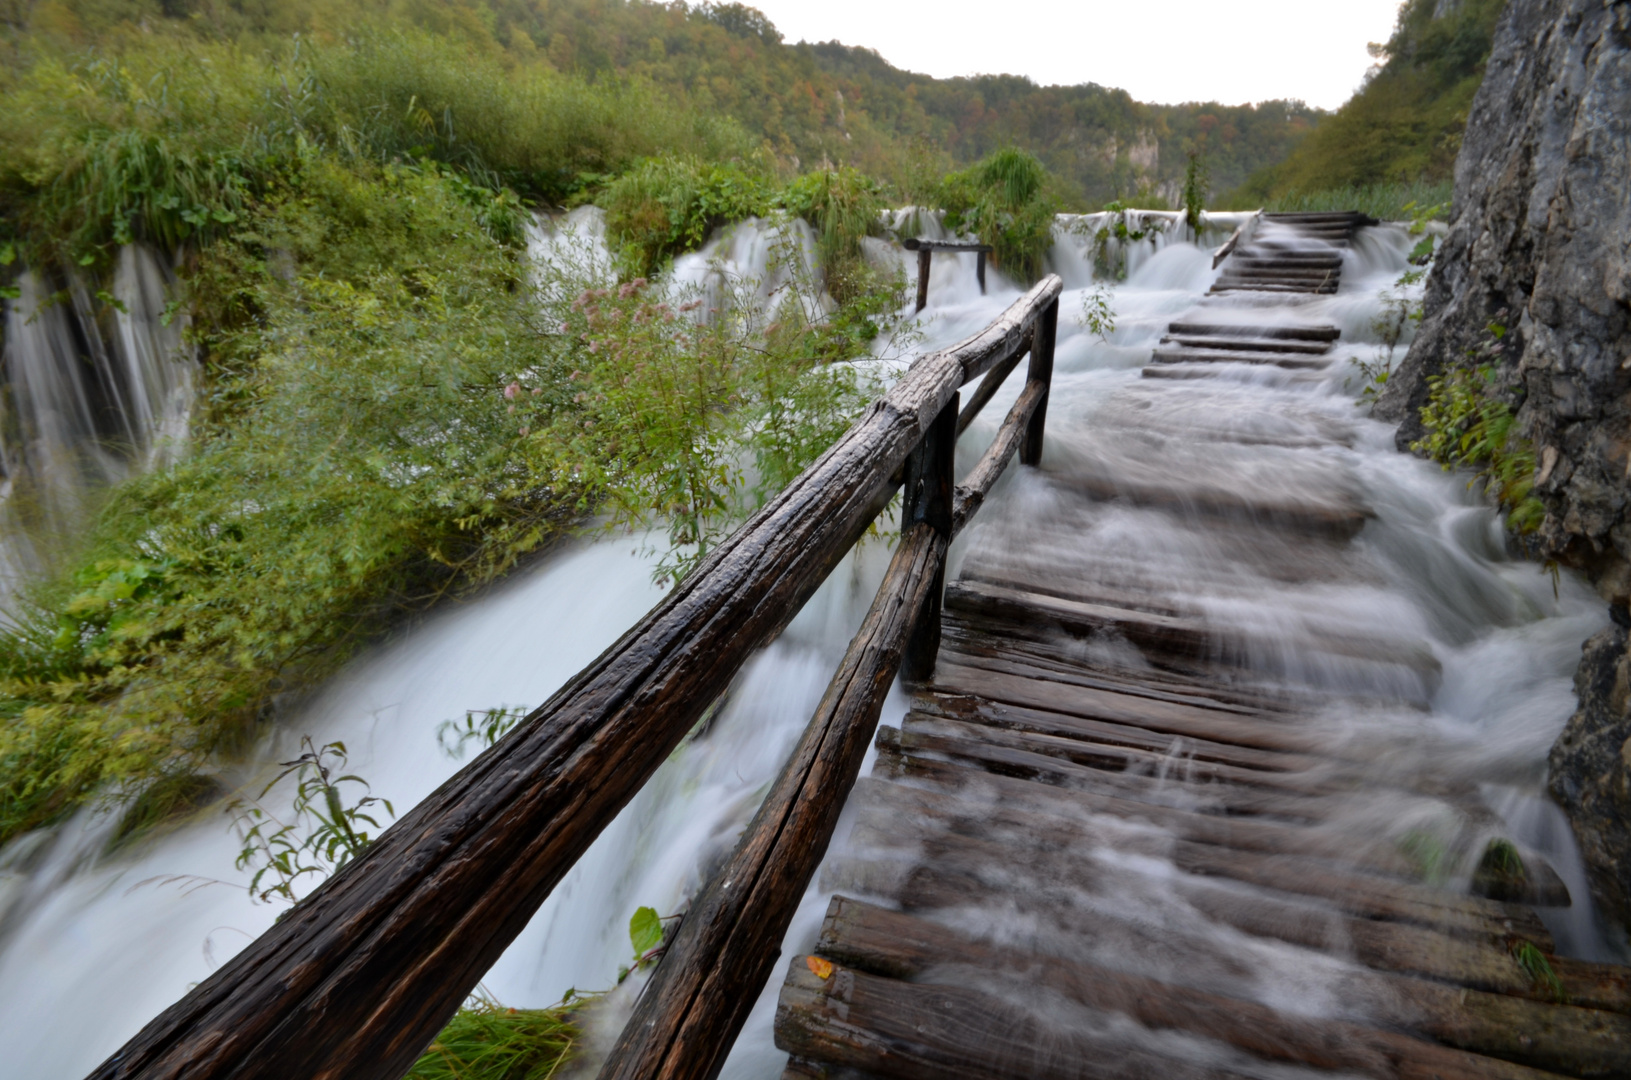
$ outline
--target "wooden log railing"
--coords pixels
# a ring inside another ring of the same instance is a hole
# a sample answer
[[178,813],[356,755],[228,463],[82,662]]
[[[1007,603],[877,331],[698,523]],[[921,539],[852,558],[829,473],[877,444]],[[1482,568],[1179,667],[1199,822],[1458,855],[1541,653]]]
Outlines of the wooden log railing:
[[[922,357],[833,446],[720,546],[656,608],[512,731],[387,829],[377,842],[100,1065],[91,1077],[191,1080],[399,1080],[574,863],[721,695],[753,652],[773,640],[892,498],[905,467],[902,537],[881,589],[803,738],[728,864],[692,906],[604,1072],[608,1076],[710,1076],[716,1073],[778,956],[780,939],[827,843],[896,669],[904,662],[920,676],[932,665],[946,549],[1016,451],[1033,464],[1040,449],[1061,281],[1049,275],[981,332],[952,347]],[[981,464],[954,490],[951,476],[959,387],[983,374],[1000,380],[1029,349],[1031,379]]]
[[981,295],[986,293],[986,267],[987,255],[994,249],[989,245],[975,243],[934,241],[911,238],[903,241],[902,245],[906,250],[918,252],[918,273],[915,311],[921,311],[927,306],[927,294],[932,254],[937,251],[950,252],[972,251],[976,253],[976,276]]
[[1228,239],[1213,252],[1212,268],[1216,269],[1239,245],[1249,239],[1261,218],[1262,210],[1254,213],[1237,227]]

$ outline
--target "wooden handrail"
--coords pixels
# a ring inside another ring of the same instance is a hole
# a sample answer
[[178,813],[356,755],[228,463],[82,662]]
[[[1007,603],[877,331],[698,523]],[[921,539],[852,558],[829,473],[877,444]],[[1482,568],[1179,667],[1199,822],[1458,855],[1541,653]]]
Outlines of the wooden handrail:
[[1255,212],[1238,226],[1227,240],[1213,252],[1212,268],[1216,269],[1237,247],[1241,242],[1248,238],[1262,214],[1261,210]]
[[1016,452],[1039,458],[1057,323],[1058,299],[1055,293],[1017,346],[1032,356],[1027,382],[990,447],[962,486],[952,487],[956,436],[1024,353],[1017,351],[992,366],[976,400],[959,415],[956,396],[946,404],[908,463],[902,509],[902,537],[870,609],[802,737],[725,866],[713,876],[689,910],[600,1073],[600,1080],[709,1080],[716,1076],[780,956],[780,946],[800,901],[826,851],[897,671],[908,681],[925,681],[932,672],[939,643],[946,552],[953,535],[967,523]]
[[976,252],[976,280],[982,295],[986,293],[986,257],[993,249],[991,245],[965,242],[927,240],[909,237],[901,242],[905,250],[918,252],[918,273],[915,311],[922,311],[926,306],[932,252],[936,251],[951,252]]
[[[94,1079],[283,1080],[293,1077],[399,1080],[563,876],[725,690],[749,657],[779,633],[893,496],[896,476],[933,427],[954,427],[956,389],[1013,356],[1034,329],[1050,346],[1062,283],[1050,275],[979,333],[950,348],[925,355],[825,453],[720,546],[656,608],[512,731],[398,820],[363,854],[284,915],[275,925],[149,1024],[91,1074]],[[875,716],[875,683],[888,684],[918,611],[936,600],[953,513],[907,529],[890,572],[895,596],[870,624],[872,646],[853,646],[845,664],[856,690],[827,709],[852,740],[854,717]],[[809,843],[827,827],[797,832],[797,844]],[[732,1038],[746,1013],[726,1018]]]

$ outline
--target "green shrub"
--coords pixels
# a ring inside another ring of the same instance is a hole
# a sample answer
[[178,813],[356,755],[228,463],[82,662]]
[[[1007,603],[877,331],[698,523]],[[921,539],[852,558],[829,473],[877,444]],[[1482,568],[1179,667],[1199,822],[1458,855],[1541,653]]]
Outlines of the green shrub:
[[1021,150],[1010,148],[996,152],[970,168],[946,175],[939,193],[939,204],[947,211],[946,226],[954,230],[968,230],[993,247],[992,262],[1024,284],[1041,276],[1043,261],[1052,244],[1054,219],[1059,203],[1050,191],[1050,175],[1036,158]]
[[1431,208],[1431,217],[1441,220],[1447,217],[1453,193],[1453,181],[1452,180],[1385,183],[1338,187],[1307,193],[1291,190],[1260,203],[1263,209],[1278,212],[1358,211],[1383,221],[1411,221],[1419,216],[1421,207]]
[[882,215],[887,205],[880,184],[852,168],[841,169],[810,173],[793,180],[780,195],[780,203],[789,212],[809,222],[817,234],[818,248],[828,291],[841,305],[863,297],[876,286],[875,278],[864,260],[861,239],[882,233]]
[[[1429,397],[1420,414],[1427,436],[1411,444],[1413,450],[1425,454],[1446,468],[1467,467],[1476,471],[1470,484],[1483,480],[1486,492],[1508,514],[1507,527],[1522,535],[1536,530],[1545,518],[1545,507],[1532,492],[1536,463],[1533,443],[1519,431],[1513,409],[1497,391],[1495,366],[1485,363],[1473,368],[1455,367],[1428,379]],[[1475,350],[1474,361],[1496,355],[1507,328],[1492,322],[1488,332],[1492,340]]]
[[767,178],[734,162],[709,164],[691,156],[670,156],[648,159],[605,186],[596,200],[606,209],[608,239],[620,249],[628,277],[650,276],[675,255],[699,248],[715,228],[766,213],[770,209],[772,192]]

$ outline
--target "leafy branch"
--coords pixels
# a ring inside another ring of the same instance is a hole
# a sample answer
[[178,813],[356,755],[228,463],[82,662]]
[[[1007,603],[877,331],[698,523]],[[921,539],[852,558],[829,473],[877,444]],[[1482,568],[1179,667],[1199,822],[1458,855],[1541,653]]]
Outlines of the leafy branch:
[[[237,869],[256,868],[248,889],[256,901],[267,902],[277,896],[291,903],[297,900],[295,885],[303,876],[315,875],[320,882],[363,853],[373,841],[363,826],[378,830],[382,825],[368,808],[378,804],[393,818],[395,812],[390,801],[367,794],[349,804],[343,786],[360,785],[366,792],[370,786],[359,775],[343,773],[348,754],[343,742],[335,741],[318,748],[309,736],[302,736],[303,754],[282,764],[282,771],[263,787],[257,799],[235,799],[228,807],[244,845],[235,862]],[[287,822],[268,811],[261,802],[279,783],[292,775],[297,780]]]

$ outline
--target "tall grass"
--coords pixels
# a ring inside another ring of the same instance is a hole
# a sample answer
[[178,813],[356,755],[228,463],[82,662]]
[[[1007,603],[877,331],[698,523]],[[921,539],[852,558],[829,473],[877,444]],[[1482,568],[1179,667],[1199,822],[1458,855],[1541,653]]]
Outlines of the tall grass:
[[1448,218],[1453,192],[1453,180],[1440,181],[1399,182],[1340,187],[1307,193],[1292,191],[1265,201],[1263,208],[1270,211],[1293,212],[1356,210],[1383,221],[1412,221],[1425,209],[1438,208],[1434,218]]
[[1023,282],[1039,278],[1044,258],[1052,243],[1054,218],[1059,206],[1050,174],[1037,158],[1020,149],[1008,148],[996,152],[967,169],[947,175],[941,186],[938,198],[947,213],[946,224],[954,230],[967,228],[993,247],[993,262],[1007,273]]
[[574,1005],[543,1009],[510,1009],[480,995],[463,1006],[407,1074],[407,1080],[544,1080],[557,1075],[571,1057],[580,1035],[573,1021]]
[[696,113],[641,83],[608,81],[592,84],[539,65],[507,69],[498,59],[455,40],[406,29],[363,28],[347,43],[319,47],[300,42],[278,52],[250,53],[231,45],[160,34],[113,54],[39,55],[4,87],[0,121],[0,229],[36,248],[45,243],[74,259],[138,237],[168,248],[235,223],[249,201],[292,179],[306,163],[323,154],[363,163],[440,162],[488,190],[510,188],[526,199],[554,205],[644,157],[665,152],[721,157],[744,151],[748,140],[733,122]]

